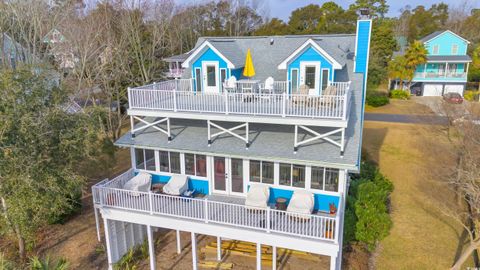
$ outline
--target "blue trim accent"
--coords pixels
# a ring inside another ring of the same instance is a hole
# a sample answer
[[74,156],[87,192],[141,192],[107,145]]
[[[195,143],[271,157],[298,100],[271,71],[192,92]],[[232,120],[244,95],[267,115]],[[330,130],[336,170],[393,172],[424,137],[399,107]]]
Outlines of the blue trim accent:
[[[315,200],[314,209],[315,211],[330,212],[329,204],[334,203],[338,210],[339,196],[323,194],[315,193],[313,191],[314,195],[314,202]],[[289,203],[294,191],[292,190],[270,187],[270,191],[269,204],[275,204],[277,198],[282,197],[287,199],[287,204]]]
[[189,190],[195,190],[195,193],[199,193],[208,195],[209,193],[209,182],[206,180],[196,179],[189,177],[188,186]]
[[356,41],[356,46],[355,67],[355,72],[366,72],[368,68],[369,41],[370,41],[371,20],[365,20],[363,21],[359,21],[358,24],[357,34]]
[[[198,179],[189,176],[188,179],[188,186],[189,190],[191,190],[195,189],[195,192],[207,195],[209,194],[209,182],[208,180]],[[152,176],[152,184],[156,184],[160,183],[163,184],[168,183],[169,179],[170,180],[171,176],[167,175],[157,174],[149,172]],[[134,176],[138,174],[137,170],[134,174]]]

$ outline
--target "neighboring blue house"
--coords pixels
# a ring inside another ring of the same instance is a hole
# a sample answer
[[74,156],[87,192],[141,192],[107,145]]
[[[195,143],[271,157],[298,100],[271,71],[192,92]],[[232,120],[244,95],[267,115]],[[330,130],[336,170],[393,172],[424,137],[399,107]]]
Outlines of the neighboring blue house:
[[[446,93],[451,92],[455,92],[463,94],[467,80],[467,76],[469,65],[471,59],[467,54],[468,45],[470,42],[449,30],[437,31],[424,37],[420,40],[428,51],[427,62],[417,67],[411,87],[412,94],[427,96],[441,96]],[[395,88],[398,84],[398,80],[392,82],[391,88]],[[402,47],[401,52],[406,51]]]
[[[129,248],[148,238],[150,257],[150,268],[155,269],[155,253],[152,232],[157,227],[177,230],[178,252],[181,254],[180,231],[191,233],[192,269],[197,269],[196,234],[216,236],[219,246],[223,238],[252,242],[257,245],[257,269],[261,269],[261,245],[271,246],[274,270],[277,264],[276,247],[280,247],[329,256],[329,269],[341,269],[344,215],[351,173],[358,173],[360,169],[363,121],[372,20],[365,18],[358,21],[356,34],[276,36],[240,37],[201,37],[193,49],[187,53],[165,59],[177,73],[171,75],[177,79],[128,89],[131,130],[115,142],[116,146],[130,148],[132,168],[116,178],[101,181],[92,188],[98,230],[99,211],[103,218],[109,267],[123,256]],[[250,49],[256,73],[251,79],[242,76],[246,55]],[[195,192],[193,198],[186,190]]]

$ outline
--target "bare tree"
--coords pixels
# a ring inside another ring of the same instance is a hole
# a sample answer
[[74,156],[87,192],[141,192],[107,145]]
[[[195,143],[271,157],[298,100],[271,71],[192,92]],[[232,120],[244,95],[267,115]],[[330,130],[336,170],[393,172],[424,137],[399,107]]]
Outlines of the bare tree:
[[436,160],[437,167],[433,168],[429,168],[429,173],[436,182],[449,188],[456,195],[457,201],[444,200],[443,194],[432,194],[437,200],[436,208],[443,214],[449,217],[462,227],[466,233],[468,242],[464,247],[460,256],[455,259],[452,269],[461,269],[463,264],[473,255],[476,264],[478,267],[478,251],[480,248],[480,125],[478,121],[480,114],[474,110],[474,106],[469,104],[464,107],[454,106],[450,104],[442,104],[440,109],[448,120],[446,124],[441,127],[441,131],[446,135],[447,143],[439,143],[440,138],[433,143],[431,136],[426,135],[424,144],[426,150],[429,155],[437,157]]

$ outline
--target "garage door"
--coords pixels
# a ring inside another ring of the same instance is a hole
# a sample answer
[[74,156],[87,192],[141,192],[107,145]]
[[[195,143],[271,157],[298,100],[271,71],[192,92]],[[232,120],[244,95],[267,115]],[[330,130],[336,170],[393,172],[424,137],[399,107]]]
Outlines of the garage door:
[[445,93],[453,92],[458,93],[463,96],[464,86],[465,85],[445,85]]
[[425,84],[424,87],[423,96],[442,96],[443,85],[441,84]]

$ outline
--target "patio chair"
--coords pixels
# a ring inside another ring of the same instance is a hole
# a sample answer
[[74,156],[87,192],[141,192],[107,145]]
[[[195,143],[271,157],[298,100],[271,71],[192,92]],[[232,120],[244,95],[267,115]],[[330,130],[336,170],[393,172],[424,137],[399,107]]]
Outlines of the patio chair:
[[268,207],[268,203],[270,194],[269,186],[262,184],[252,183],[249,188],[245,202],[245,205],[247,208],[252,210],[265,209]]
[[151,174],[144,172],[140,172],[135,176],[123,185],[123,189],[127,190],[136,191],[138,191],[131,194],[134,196],[138,196],[141,194],[136,192],[149,192],[151,188],[151,181],[152,177]]
[[307,85],[303,84],[299,86],[299,91],[293,95],[293,103],[298,104],[305,104],[307,101],[308,100],[309,88]]
[[186,192],[188,189],[188,177],[185,175],[172,175],[170,179],[167,184],[163,187],[163,192],[166,194],[170,195],[179,196]]
[[310,213],[311,215],[313,210],[314,204],[314,196],[311,192],[304,190],[296,190],[293,194],[288,205],[286,212],[291,217],[303,219],[310,219]]
[[268,77],[265,81],[263,92],[267,94],[272,94],[274,91],[274,81],[273,77]]
[[334,86],[331,85],[326,87],[322,94],[323,98],[322,97],[321,105],[326,106],[334,106],[336,105],[335,102],[337,94],[337,88]]
[[230,92],[234,92],[236,89],[237,80],[235,76],[232,76],[229,78],[223,83],[224,91]]

